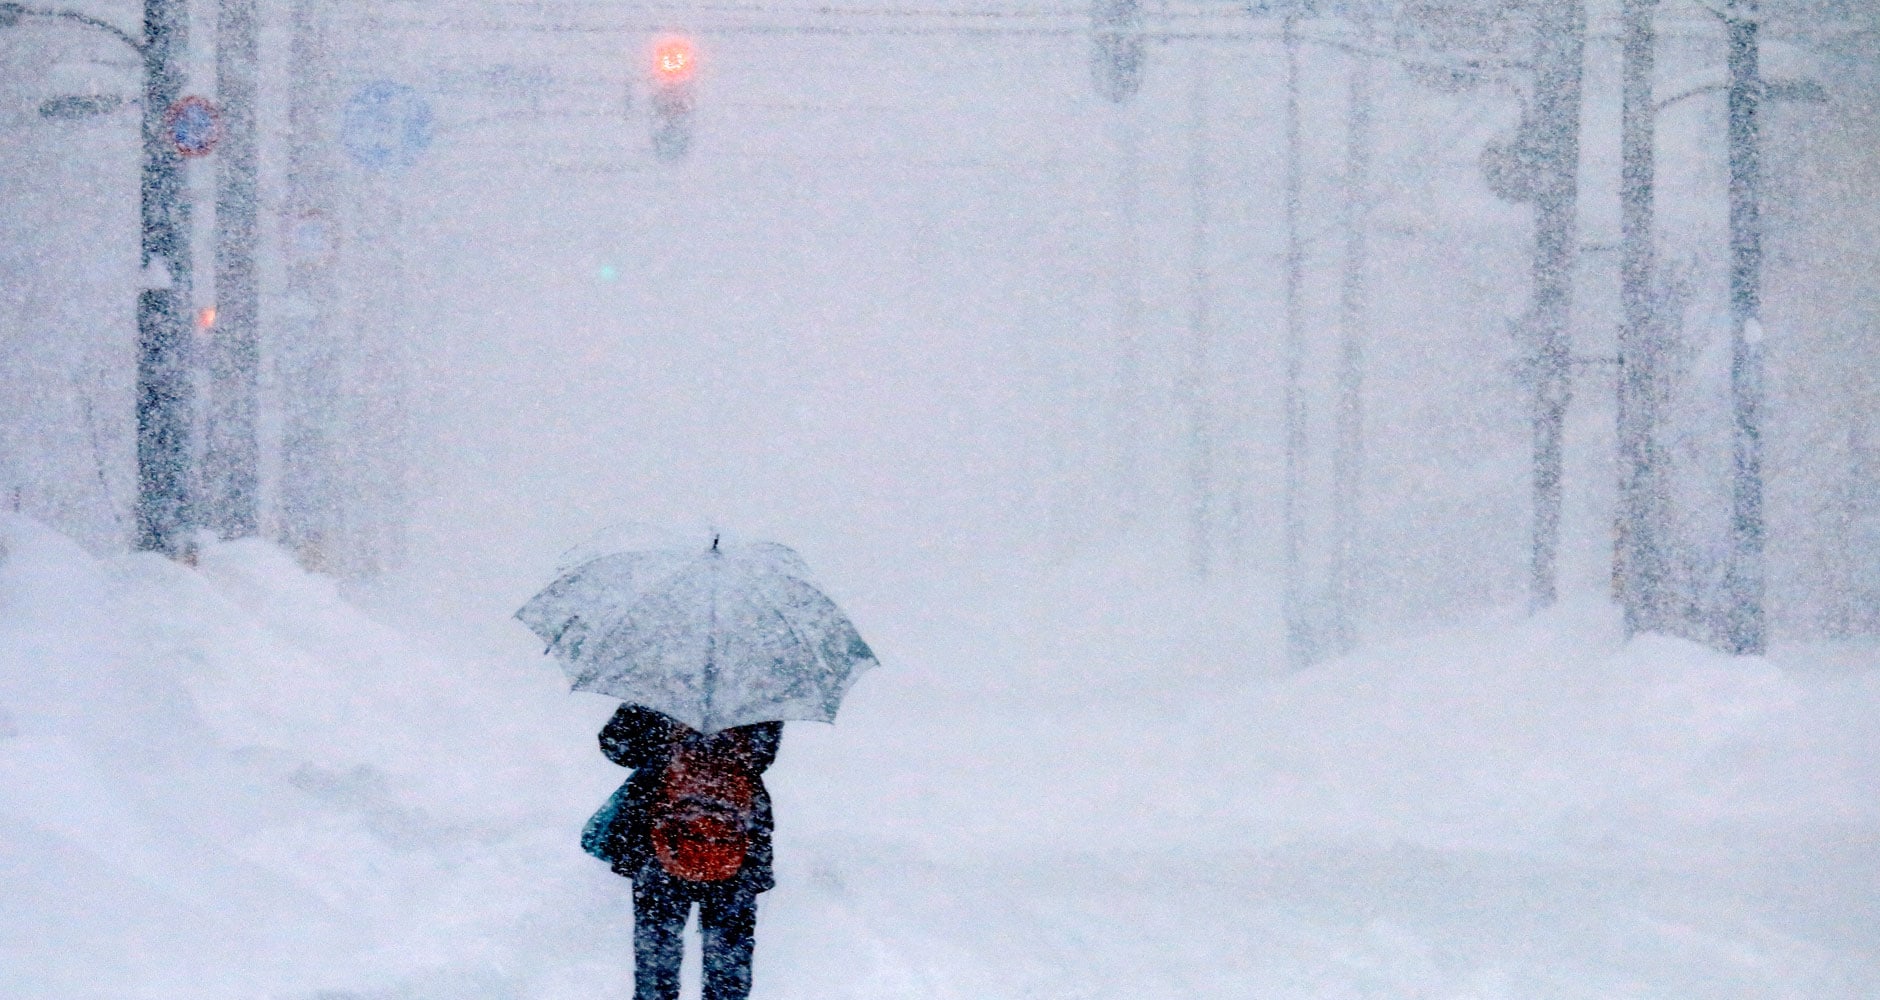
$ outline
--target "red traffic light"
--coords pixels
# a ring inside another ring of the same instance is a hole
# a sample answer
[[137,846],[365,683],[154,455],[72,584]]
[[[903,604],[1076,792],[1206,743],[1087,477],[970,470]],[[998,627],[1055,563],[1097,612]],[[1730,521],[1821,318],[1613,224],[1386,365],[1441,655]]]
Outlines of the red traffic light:
[[661,83],[679,83],[687,80],[693,75],[697,54],[691,41],[682,37],[669,37],[658,40],[654,49],[654,75]]

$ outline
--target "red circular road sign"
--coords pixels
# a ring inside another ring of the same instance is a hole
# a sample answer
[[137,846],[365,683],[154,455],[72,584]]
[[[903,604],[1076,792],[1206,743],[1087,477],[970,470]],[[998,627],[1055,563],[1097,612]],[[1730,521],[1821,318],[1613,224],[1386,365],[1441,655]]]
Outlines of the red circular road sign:
[[165,112],[163,120],[164,132],[177,152],[184,157],[200,157],[211,153],[222,136],[221,113],[214,103],[199,96],[187,96],[173,103]]

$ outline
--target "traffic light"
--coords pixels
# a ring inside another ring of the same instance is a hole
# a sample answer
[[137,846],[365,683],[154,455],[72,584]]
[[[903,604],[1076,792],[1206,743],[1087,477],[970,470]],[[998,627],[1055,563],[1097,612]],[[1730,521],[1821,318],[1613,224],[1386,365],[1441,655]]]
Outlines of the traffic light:
[[1098,92],[1112,102],[1122,103],[1139,91],[1144,58],[1143,19],[1139,0],[1093,0],[1092,22],[1093,56],[1093,77]]
[[655,156],[664,161],[675,161],[684,157],[690,144],[694,105],[693,84],[697,55],[692,42],[685,37],[669,36],[656,41],[653,52],[651,105],[652,111],[652,143]]

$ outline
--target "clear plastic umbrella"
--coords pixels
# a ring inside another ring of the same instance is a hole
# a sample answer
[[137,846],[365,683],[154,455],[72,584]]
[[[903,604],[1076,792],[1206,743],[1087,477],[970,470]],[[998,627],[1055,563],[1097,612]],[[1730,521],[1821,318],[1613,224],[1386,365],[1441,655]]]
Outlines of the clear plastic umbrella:
[[597,553],[591,548],[567,562],[558,578],[517,611],[516,617],[543,639],[558,658],[574,690],[601,693],[653,708],[705,733],[757,722],[793,720],[832,721],[851,683],[878,661],[845,614],[809,578],[808,568],[792,549],[773,543],[724,544],[714,535],[709,546],[660,545]]

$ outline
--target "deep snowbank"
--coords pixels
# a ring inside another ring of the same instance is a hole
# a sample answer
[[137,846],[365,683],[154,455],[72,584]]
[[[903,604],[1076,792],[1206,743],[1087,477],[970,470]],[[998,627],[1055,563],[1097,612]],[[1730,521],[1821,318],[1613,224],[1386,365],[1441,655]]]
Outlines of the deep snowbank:
[[[1622,643],[1611,610],[1595,605],[1404,638],[1297,675],[1278,670],[1268,608],[1116,556],[959,582],[857,615],[887,665],[859,684],[838,727],[792,726],[771,782],[778,801],[780,889],[766,898],[758,990],[763,997],[1012,996],[1853,997],[1880,981],[1873,879],[1880,871],[1880,657],[1871,646],[1783,651],[1771,660],[1734,660],[1670,639]],[[73,998],[628,996],[625,886],[577,851],[578,824],[621,776],[592,749],[606,701],[568,695],[521,628],[481,656],[449,655],[368,617],[273,548],[254,542],[211,547],[193,570],[145,555],[98,560],[30,520],[0,522],[0,871],[10,899],[0,918],[0,983],[9,995]]]
[[341,601],[330,581],[303,573],[278,551],[256,542],[211,547],[194,570],[146,555],[99,561],[31,521],[4,521],[5,562],[0,565],[0,709],[8,720],[0,750],[0,857],[10,900],[0,921],[0,979],[10,995],[58,997],[272,997],[325,986],[404,980],[419,970],[496,962],[501,953],[479,937],[532,897],[507,891],[504,882],[587,876],[580,857],[531,840],[533,830],[582,820],[584,747],[544,738],[539,713],[567,702],[549,675],[498,678],[475,663],[441,662]]

